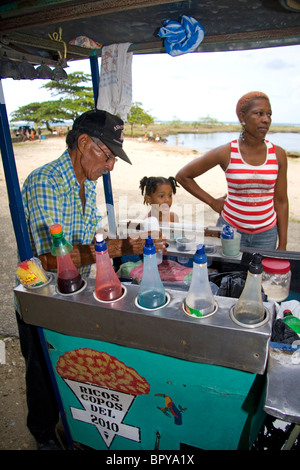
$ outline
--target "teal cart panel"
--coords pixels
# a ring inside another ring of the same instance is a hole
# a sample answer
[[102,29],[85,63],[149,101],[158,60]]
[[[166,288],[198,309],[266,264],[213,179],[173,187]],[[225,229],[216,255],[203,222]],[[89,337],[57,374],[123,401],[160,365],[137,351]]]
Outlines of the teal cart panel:
[[197,363],[142,350],[116,345],[111,343],[66,335],[43,329],[52,366],[73,441],[98,450],[179,450],[184,445],[210,450],[249,449],[257,435],[265,416],[263,411],[264,391],[264,376],[219,366]]

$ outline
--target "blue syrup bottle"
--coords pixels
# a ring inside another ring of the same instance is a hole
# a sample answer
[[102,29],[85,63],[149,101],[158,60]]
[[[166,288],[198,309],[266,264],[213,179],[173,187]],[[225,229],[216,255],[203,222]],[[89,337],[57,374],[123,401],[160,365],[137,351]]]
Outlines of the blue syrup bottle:
[[141,283],[139,289],[137,298],[139,306],[149,309],[155,309],[160,307],[166,303],[166,296],[165,289],[159,275],[156,258],[156,249],[151,236],[147,237],[143,251],[143,274]]

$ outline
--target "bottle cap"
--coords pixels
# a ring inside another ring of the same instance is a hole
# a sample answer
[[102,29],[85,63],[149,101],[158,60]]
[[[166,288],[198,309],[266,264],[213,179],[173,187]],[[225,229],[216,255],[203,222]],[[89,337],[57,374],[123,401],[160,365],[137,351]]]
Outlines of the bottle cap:
[[50,226],[50,232],[52,235],[56,235],[61,233],[62,231],[62,226],[59,224],[54,224]]
[[54,256],[64,256],[72,251],[73,247],[72,244],[67,241],[63,235],[63,232],[61,224],[54,224],[49,227],[52,238],[53,244],[52,242],[51,253]]
[[205,264],[207,261],[207,257],[205,253],[205,246],[201,244],[197,246],[197,250],[193,257],[193,261],[198,264]]
[[221,237],[224,239],[233,239],[234,237],[234,232],[233,228],[229,225],[223,225],[223,228],[221,233]]
[[103,234],[101,233],[96,233],[95,236],[96,240],[95,247],[95,251],[98,252],[102,252],[107,250],[107,246],[105,241],[103,238]]
[[253,274],[261,274],[263,270],[262,259],[261,255],[257,253],[254,253],[251,261],[249,265],[249,272]]
[[263,266],[263,270],[268,273],[275,274],[283,274],[287,273],[290,269],[290,263],[288,260],[275,258],[264,258],[262,261]]
[[151,236],[148,236],[145,241],[145,245],[143,249],[143,253],[146,255],[155,254],[156,252],[156,248],[154,244]]

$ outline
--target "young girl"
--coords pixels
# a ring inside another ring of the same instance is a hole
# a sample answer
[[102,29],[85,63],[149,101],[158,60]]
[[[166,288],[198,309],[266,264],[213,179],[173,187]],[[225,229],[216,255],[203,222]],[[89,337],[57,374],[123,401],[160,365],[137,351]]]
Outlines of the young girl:
[[147,216],[157,217],[158,221],[171,222],[178,222],[179,220],[178,216],[173,212],[169,212],[172,205],[172,198],[176,193],[176,187],[179,187],[174,177],[164,178],[166,177],[145,177],[140,180],[140,187],[142,195],[144,195],[144,204],[151,205],[151,209]]

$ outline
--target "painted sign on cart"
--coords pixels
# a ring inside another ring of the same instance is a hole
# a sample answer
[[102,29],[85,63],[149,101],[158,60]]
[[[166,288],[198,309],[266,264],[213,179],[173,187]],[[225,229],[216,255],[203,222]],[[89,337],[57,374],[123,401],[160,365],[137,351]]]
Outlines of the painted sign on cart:
[[[152,450],[156,448],[160,450],[178,450],[187,445],[208,450],[227,450],[249,448],[261,425],[264,415],[263,411],[264,395],[260,392],[265,378],[238,370],[206,364],[197,363],[147,351],[87,338],[73,337],[49,330],[43,330],[51,364],[72,440],[75,447],[79,445],[98,450]],[[258,395],[254,395],[253,389],[257,390]]]
[[123,423],[124,418],[137,395],[150,393],[150,386],[146,379],[140,376],[136,370],[128,366],[109,354],[88,348],[80,348],[61,355],[56,365],[56,370],[81,403],[83,409],[70,407],[73,419],[94,425],[101,435],[108,449],[116,435],[135,441],[140,442],[140,429]]
[[65,381],[82,405],[84,409],[70,408],[73,419],[92,424],[95,426],[101,435],[107,447],[109,448],[116,434],[117,435],[140,443],[140,432],[139,428],[127,425],[122,422],[135,398],[134,396],[108,389],[85,384],[65,379]]

